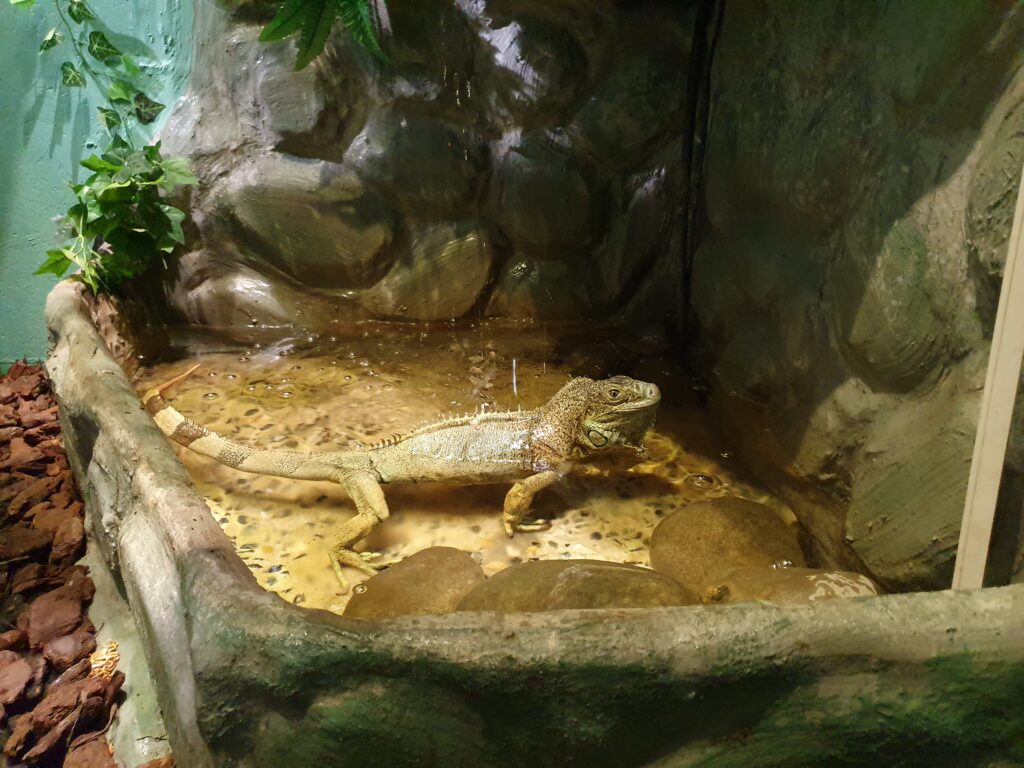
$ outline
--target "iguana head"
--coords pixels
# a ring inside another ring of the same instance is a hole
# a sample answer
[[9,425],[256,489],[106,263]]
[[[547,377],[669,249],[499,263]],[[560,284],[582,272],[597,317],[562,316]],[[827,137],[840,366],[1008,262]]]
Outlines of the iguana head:
[[573,420],[574,424],[561,426],[574,430],[572,437],[576,450],[584,455],[616,446],[623,446],[642,451],[644,436],[653,424],[660,399],[660,391],[656,385],[623,376],[615,376],[607,379],[597,381],[585,378],[574,378],[555,395],[545,408],[550,417]]

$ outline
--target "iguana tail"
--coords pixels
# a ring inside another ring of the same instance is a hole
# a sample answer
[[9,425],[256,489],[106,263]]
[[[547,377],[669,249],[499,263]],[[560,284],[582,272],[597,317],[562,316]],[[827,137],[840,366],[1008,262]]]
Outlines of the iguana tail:
[[290,451],[256,449],[226,438],[189,419],[168,403],[162,396],[165,391],[189,376],[201,366],[196,365],[183,373],[147,391],[143,397],[144,408],[152,417],[162,432],[175,442],[201,455],[212,458],[225,465],[245,472],[291,478],[326,480],[334,479],[335,468],[325,463],[322,457]]

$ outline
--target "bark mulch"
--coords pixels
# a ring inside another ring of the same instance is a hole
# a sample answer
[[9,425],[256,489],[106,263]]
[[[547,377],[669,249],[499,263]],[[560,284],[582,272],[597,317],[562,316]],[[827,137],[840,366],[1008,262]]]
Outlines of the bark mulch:
[[[56,404],[43,368],[19,361],[0,378],[0,724],[8,728],[3,750],[8,765],[75,768],[116,768],[116,763],[105,734],[117,711],[124,674],[116,670],[116,643],[97,651],[96,630],[86,613],[95,591],[87,566],[74,564],[85,550],[84,510],[62,444]],[[147,765],[166,767],[174,764],[166,762]]]

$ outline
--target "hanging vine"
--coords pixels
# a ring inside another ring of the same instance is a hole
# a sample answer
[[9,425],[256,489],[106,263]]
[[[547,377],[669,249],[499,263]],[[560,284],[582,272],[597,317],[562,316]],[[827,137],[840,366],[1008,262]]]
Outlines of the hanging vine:
[[[106,100],[96,111],[96,118],[109,137],[107,149],[80,162],[91,174],[81,183],[68,183],[77,200],[60,219],[60,228],[66,236],[63,246],[50,250],[36,273],[62,276],[75,265],[79,271],[75,276],[95,292],[117,292],[127,280],[143,273],[154,259],[163,257],[184,241],[182,226],[185,213],[168,202],[167,197],[179,187],[197,183],[186,158],[162,156],[159,142],[138,147],[133,144],[133,127],[152,124],[166,107],[145,94],[143,71],[129,54],[123,53],[104,33],[105,26],[85,0],[52,0],[55,24],[40,40],[39,55],[52,62],[63,89],[85,88],[90,81]],[[37,0],[10,0],[10,4],[22,10],[34,6]],[[66,51],[66,59],[57,65],[57,52]]]

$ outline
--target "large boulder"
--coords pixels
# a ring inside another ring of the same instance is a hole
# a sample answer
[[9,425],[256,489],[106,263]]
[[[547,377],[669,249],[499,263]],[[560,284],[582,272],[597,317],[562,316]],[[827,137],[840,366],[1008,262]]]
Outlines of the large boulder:
[[362,304],[377,317],[421,320],[428,321],[461,318],[475,305],[490,277],[493,254],[487,229],[475,221],[423,225],[410,234],[409,257],[398,260],[387,274],[374,286],[362,294]]
[[469,553],[450,547],[431,547],[414,554],[372,577],[356,588],[346,607],[344,615],[351,618],[378,619],[407,615],[443,614],[454,611],[465,596],[485,579],[483,571]]
[[774,510],[762,504],[738,497],[721,497],[691,504],[669,515],[660,522],[652,534],[650,552],[652,566],[659,572],[668,575],[693,594],[701,594],[712,580],[723,577],[740,566],[767,568],[774,565],[806,565],[795,528],[785,523]]
[[459,604],[459,611],[490,611],[502,613],[535,612],[570,609],[624,608],[642,608],[691,604],[696,602],[696,596],[668,577],[645,568],[597,560],[548,560],[521,563],[499,572],[467,594]]

